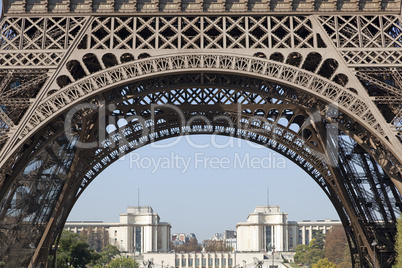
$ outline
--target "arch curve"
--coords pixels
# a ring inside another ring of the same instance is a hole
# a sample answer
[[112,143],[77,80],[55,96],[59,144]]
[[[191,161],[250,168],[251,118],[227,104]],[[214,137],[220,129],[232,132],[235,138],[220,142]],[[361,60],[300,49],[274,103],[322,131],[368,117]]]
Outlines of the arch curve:
[[[265,79],[296,88],[326,102],[330,105],[335,105],[337,109],[346,114],[365,128],[372,132],[374,136],[392,152],[393,150],[380,123],[376,120],[368,104],[356,94],[336,83],[311,72],[283,63],[265,59],[243,56],[224,54],[210,54],[201,53],[197,54],[182,54],[148,58],[115,66],[90,75],[62,88],[59,92],[44,99],[22,132],[23,137],[44,124],[49,118],[70,108],[86,98],[113,87],[148,78],[179,73],[202,72],[214,71],[222,73],[231,73]],[[402,161],[398,155],[394,154],[396,158]]]
[[[356,125],[369,126],[376,123],[364,117],[370,114],[368,105],[357,108],[360,100],[356,94],[332,82],[298,68],[264,59],[259,59],[229,55],[176,55],[157,58],[151,58],[123,64],[92,74],[65,87],[46,98],[41,104],[35,115],[31,118],[30,125],[22,136],[34,139],[33,135],[39,135],[38,129],[42,129],[52,121],[63,120],[70,109],[86,100],[94,101],[96,107],[103,106],[97,97],[104,94],[116,95],[114,89],[120,87],[119,98],[123,101],[131,100],[130,104],[139,104],[141,109],[131,109],[120,103],[112,111],[111,117],[123,114],[139,115],[143,117],[155,115],[150,107],[154,100],[165,101],[175,106],[183,104],[178,98],[172,98],[172,94],[179,90],[176,84],[172,89],[166,81],[167,77],[182,74],[188,75],[193,78],[200,73],[211,76],[216,75],[217,81],[226,85],[218,94],[211,91],[209,87],[204,88],[203,100],[197,102],[196,98],[184,100],[186,104],[207,105],[226,105],[230,102],[248,105],[249,115],[253,115],[256,105],[264,105],[268,107],[263,114],[259,111],[257,115],[260,121],[261,114],[269,115],[269,105],[293,104],[302,109],[328,111],[326,120],[336,113],[327,106],[333,100],[341,105],[334,121],[339,123],[345,132],[361,132]],[[168,123],[180,122],[179,118],[165,117],[162,116],[173,116],[164,110],[157,114],[160,118],[155,122],[150,121],[138,122],[127,120],[127,124],[142,132],[146,127],[162,126]],[[333,180],[340,175],[333,176],[324,169],[329,167],[328,163],[321,163],[313,155],[310,162],[299,162],[307,169],[321,169],[320,176],[327,176],[327,183],[339,185],[339,181]],[[274,134],[278,137],[282,137],[280,148],[296,157],[298,153],[288,147],[295,139],[294,132],[286,131],[282,128],[275,128]],[[301,140],[311,142],[306,144],[296,143],[295,148],[306,148],[312,145],[321,146],[315,140],[309,140],[314,132],[314,128],[302,128],[298,131],[302,131]],[[252,124],[245,119],[241,124],[248,125],[249,131],[240,134],[264,141],[264,137],[256,130],[266,122],[259,124]],[[107,143],[117,143],[120,139],[118,131],[123,130],[130,131],[124,126],[117,126],[115,131],[110,131],[110,139]],[[93,164],[94,169],[102,170],[101,162],[112,162],[105,157],[101,157],[99,149],[95,155],[100,162]],[[158,86],[149,90],[143,89],[147,82],[158,78]],[[71,126],[74,131],[79,130],[90,131],[92,125],[78,125]],[[125,153],[124,146],[119,146],[116,152],[107,151],[110,157],[118,157],[120,152]],[[229,94],[216,103],[214,97],[230,92],[235,87],[238,94]],[[229,129],[222,125],[217,124],[213,130],[225,133],[231,133]],[[198,123],[199,128],[182,130],[189,132],[203,131],[207,134],[210,129],[204,129],[203,125]],[[240,79],[246,79],[243,88],[239,88],[239,84],[230,84],[229,80],[235,83]],[[362,226],[355,222],[354,230],[361,232]],[[222,110],[227,115],[237,115],[231,110]],[[359,245],[368,243],[352,240],[353,245]],[[132,87],[130,83],[142,83],[142,87]],[[284,109],[277,109],[278,113],[274,120],[278,119]],[[61,208],[59,216],[68,213]],[[344,211],[339,214],[349,215],[350,211]],[[82,111],[81,119],[88,115]],[[224,74],[231,75],[230,79],[225,78]],[[376,133],[377,137],[382,138],[381,133]],[[272,146],[278,146],[278,142],[274,142]],[[79,189],[80,185],[75,185],[75,190]],[[149,136],[148,141],[156,138]],[[258,118],[253,118],[253,122],[257,122]],[[194,114],[201,112],[195,109]],[[191,97],[196,94],[186,94]],[[363,142],[357,146],[364,146]],[[276,85],[266,86],[270,83]],[[166,92],[172,93],[170,97]],[[92,171],[87,171],[90,176]],[[69,198],[74,198],[75,193]],[[85,179],[81,182],[85,185]],[[230,101],[225,103],[225,99]]]

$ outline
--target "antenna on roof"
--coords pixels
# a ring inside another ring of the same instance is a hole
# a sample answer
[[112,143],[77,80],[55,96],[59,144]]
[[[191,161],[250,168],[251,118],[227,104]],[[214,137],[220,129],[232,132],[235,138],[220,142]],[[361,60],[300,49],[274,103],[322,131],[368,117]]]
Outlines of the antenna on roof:
[[140,188],[138,188],[138,207],[140,207]]
[[267,207],[269,207],[269,187],[267,187]]

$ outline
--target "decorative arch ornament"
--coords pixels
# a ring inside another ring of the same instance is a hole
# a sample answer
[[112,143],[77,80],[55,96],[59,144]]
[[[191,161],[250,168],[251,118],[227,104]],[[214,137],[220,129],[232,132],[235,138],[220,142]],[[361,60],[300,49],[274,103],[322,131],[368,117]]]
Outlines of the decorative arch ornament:
[[[72,107],[88,97],[108,89],[141,79],[178,73],[197,72],[208,72],[212,71],[249,76],[272,81],[296,88],[309,94],[314,98],[318,98],[345,114],[354,122],[367,130],[354,134],[361,140],[375,139],[369,142],[383,144],[390,153],[387,157],[393,159],[395,167],[389,171],[398,173],[402,166],[397,163],[402,160],[401,156],[396,153],[389,139],[395,140],[395,135],[386,132],[373,112],[373,104],[365,102],[364,98],[354,92],[318,75],[299,68],[278,62],[274,62],[270,60],[243,56],[223,54],[182,54],[176,55],[168,55],[140,60],[108,68],[90,75],[54,92],[42,101],[34,112],[24,128],[21,132],[20,137],[25,137],[29,132],[42,126],[54,116]],[[369,138],[365,133],[374,134]],[[319,111],[323,114],[327,111]]]

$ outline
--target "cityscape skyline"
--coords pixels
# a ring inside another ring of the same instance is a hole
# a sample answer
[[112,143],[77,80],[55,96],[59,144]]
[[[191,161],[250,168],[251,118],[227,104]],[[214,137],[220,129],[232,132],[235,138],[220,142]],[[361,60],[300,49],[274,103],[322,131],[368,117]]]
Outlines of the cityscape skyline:
[[[261,146],[251,145],[246,141],[228,137],[198,136],[184,137],[179,141],[171,139],[141,148],[110,166],[93,181],[79,199],[68,217],[68,221],[82,220],[112,222],[117,221],[120,214],[129,206],[152,206],[164,221],[170,222],[172,226],[172,233],[195,233],[199,242],[225,230],[234,230],[237,222],[245,221],[249,212],[259,205],[279,205],[288,216],[289,221],[339,219],[338,215],[327,197],[315,182],[297,166],[279,154]],[[174,155],[194,162],[185,171],[180,167],[168,163]],[[155,170],[151,163],[153,158],[156,163],[165,161],[165,169],[161,166]],[[143,166],[138,164],[138,159],[148,159]],[[197,154],[203,156],[196,167]],[[226,168],[218,165],[228,163],[232,163]],[[140,200],[138,205],[138,187],[140,191]],[[267,187],[269,187],[269,201],[267,197]],[[133,164],[133,159],[137,159],[137,163]],[[103,209],[93,209],[98,206]]]

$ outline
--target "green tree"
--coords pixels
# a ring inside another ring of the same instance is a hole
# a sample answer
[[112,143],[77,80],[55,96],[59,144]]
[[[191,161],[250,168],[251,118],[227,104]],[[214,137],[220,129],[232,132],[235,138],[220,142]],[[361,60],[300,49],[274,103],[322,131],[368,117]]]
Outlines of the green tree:
[[309,249],[306,253],[306,257],[307,263],[311,265],[316,263],[320,260],[324,258],[324,251],[323,249],[315,248],[309,248]]
[[324,242],[326,238],[326,236],[323,232],[322,230],[313,230],[312,237],[314,240],[315,238],[315,247],[323,248],[324,246]]
[[76,267],[84,267],[96,258],[98,258],[98,255],[92,250],[87,242],[78,242],[78,243],[71,245],[70,250],[71,248],[69,261],[71,266]]
[[112,259],[116,256],[120,254],[120,251],[116,248],[118,247],[109,244],[104,247],[101,250],[99,254],[100,256],[100,258],[95,261],[94,264],[103,267],[110,263]]
[[322,258],[324,259],[321,259],[316,263],[312,265],[312,268],[337,268],[337,267],[334,263],[330,262],[327,258]]
[[296,250],[296,252],[294,256],[294,259],[296,262],[307,263],[306,256],[305,257],[307,249],[308,251],[308,246],[303,244],[299,244],[301,245],[297,245]]
[[89,233],[88,236],[87,241],[91,248],[98,252],[101,251],[102,247],[102,237],[100,233]]
[[99,255],[90,248],[88,243],[86,242],[86,238],[74,233],[67,231],[63,231],[59,241],[59,247],[57,251],[57,267],[62,268],[74,267],[75,268],[86,267],[86,265],[100,257]]
[[295,261],[310,265],[317,263],[320,259],[324,258],[324,253],[323,244],[322,240],[320,240],[312,239],[307,247],[307,245],[298,245],[296,248],[296,253],[294,257]]
[[[346,245],[344,249],[343,257],[343,261],[336,266],[339,268],[348,268],[352,267],[352,262],[351,257],[350,250],[348,245]],[[359,265],[354,265],[357,266]]]
[[351,257],[349,251],[349,247],[347,242],[347,238],[344,230],[342,226],[333,226],[327,234],[325,240],[324,246],[325,250],[325,256],[329,261],[334,263],[338,265],[339,264],[344,262],[349,263],[351,262]]
[[395,239],[396,242],[395,245],[396,254],[395,267],[402,267],[402,217],[400,217],[397,222],[397,233]]
[[114,259],[108,264],[108,268],[138,268],[138,264],[136,261],[135,263],[133,259],[130,258],[118,257]]

